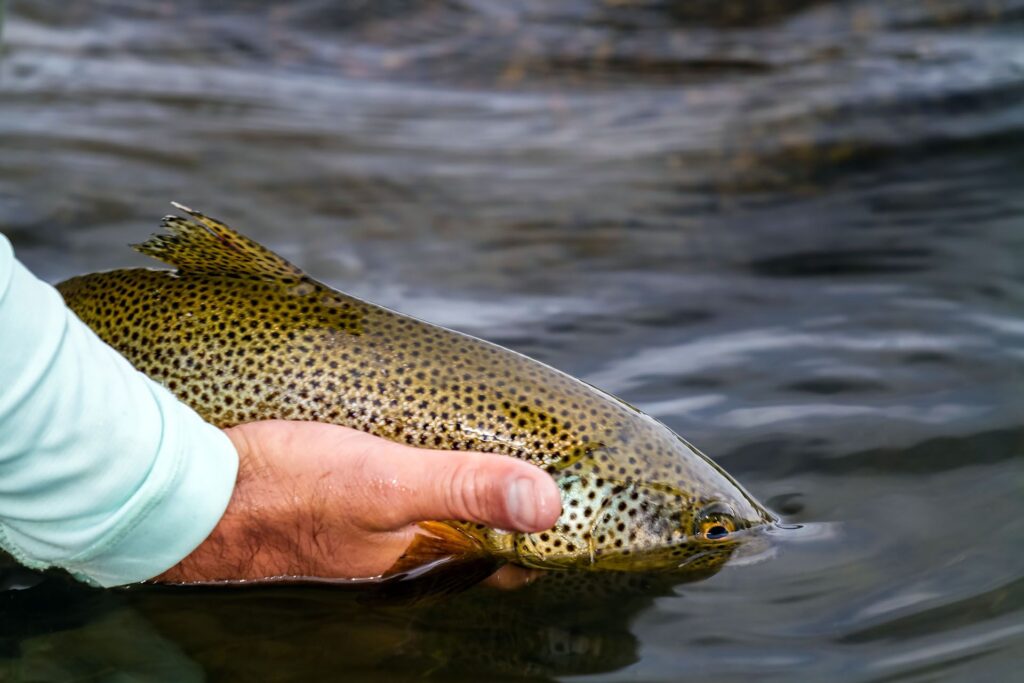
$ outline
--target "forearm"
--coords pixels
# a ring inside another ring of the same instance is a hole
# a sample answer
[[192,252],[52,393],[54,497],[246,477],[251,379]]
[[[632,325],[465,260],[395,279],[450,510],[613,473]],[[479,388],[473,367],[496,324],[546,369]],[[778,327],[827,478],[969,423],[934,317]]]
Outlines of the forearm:
[[25,564],[39,568],[56,565],[104,586],[152,578],[188,555],[217,523],[233,490],[238,458],[230,441],[158,385],[142,375],[80,322],[64,305],[57,291],[36,279],[14,259],[6,239],[0,236],[0,544]]

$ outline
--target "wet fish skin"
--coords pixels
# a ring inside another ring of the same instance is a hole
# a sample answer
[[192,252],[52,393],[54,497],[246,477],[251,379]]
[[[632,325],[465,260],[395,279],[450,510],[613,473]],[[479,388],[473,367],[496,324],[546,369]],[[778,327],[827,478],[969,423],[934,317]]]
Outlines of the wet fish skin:
[[74,277],[57,286],[70,307],[106,342],[214,424],[223,427],[269,418],[322,421],[351,427],[418,447],[499,453],[528,461],[551,472],[562,490],[563,513],[552,530],[529,534],[511,533],[466,523],[448,523],[484,554],[538,569],[669,570],[702,575],[721,567],[750,531],[773,521],[773,516],[715,463],[662,424],[616,398],[566,374],[513,351],[343,294],[317,281],[272,252],[213,219],[176,204],[189,218],[166,216],[162,224],[167,231],[134,248],[174,266],[177,270],[125,269]]

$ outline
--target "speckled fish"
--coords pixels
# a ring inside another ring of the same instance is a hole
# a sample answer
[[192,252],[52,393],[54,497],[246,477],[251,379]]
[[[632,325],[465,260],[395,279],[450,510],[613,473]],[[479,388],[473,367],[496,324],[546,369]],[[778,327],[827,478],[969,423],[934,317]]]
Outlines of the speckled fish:
[[545,468],[560,485],[564,510],[553,529],[538,533],[514,533],[461,522],[430,522],[394,570],[403,573],[440,558],[502,562],[543,569],[666,570],[705,574],[717,570],[753,530],[774,521],[772,515],[714,462],[659,422],[601,390],[511,350],[343,294],[315,280],[287,261],[223,224],[177,204],[190,218],[167,216],[162,224],[167,231],[134,248],[174,266],[176,270],[124,269],[75,277],[57,286],[70,307],[106,342],[214,424],[223,427],[269,418],[322,421],[356,428],[392,440],[426,448],[483,451],[519,458]]

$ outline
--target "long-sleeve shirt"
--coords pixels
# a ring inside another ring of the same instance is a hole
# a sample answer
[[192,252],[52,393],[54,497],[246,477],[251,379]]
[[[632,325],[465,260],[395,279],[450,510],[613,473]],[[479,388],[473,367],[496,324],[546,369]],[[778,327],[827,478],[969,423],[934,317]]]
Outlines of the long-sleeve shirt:
[[57,290],[36,278],[15,259],[10,242],[0,233],[0,547],[31,568],[62,567],[81,580],[107,587],[146,580],[175,565],[205,539],[223,514],[234,488],[239,456],[225,434],[202,419],[168,391],[139,372],[100,339],[66,307]]

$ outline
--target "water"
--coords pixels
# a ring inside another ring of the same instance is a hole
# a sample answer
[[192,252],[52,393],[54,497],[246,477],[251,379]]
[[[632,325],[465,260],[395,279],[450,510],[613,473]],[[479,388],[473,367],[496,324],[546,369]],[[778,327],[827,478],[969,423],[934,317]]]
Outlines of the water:
[[0,74],[0,225],[30,268],[51,281],[95,269],[148,264],[123,246],[149,234],[172,198],[229,221],[342,290],[514,347],[620,395],[698,444],[801,531],[783,536],[771,560],[729,567],[703,583],[676,585],[633,576],[628,583],[544,581],[510,594],[480,588],[438,605],[375,604],[334,588],[94,591],[64,581],[7,571],[0,595],[0,672],[15,680],[296,680],[335,679],[747,681],[1005,681],[1015,677],[1024,654],[1024,78],[1024,1],[842,2],[501,2],[486,0],[279,3],[39,0],[10,7]]

